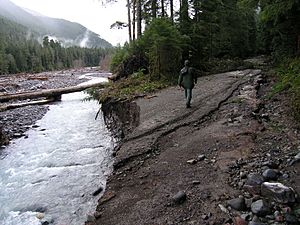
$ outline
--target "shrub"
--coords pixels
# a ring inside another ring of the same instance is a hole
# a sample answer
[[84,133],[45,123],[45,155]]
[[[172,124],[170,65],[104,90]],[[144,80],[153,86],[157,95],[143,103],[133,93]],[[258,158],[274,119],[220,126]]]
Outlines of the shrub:
[[117,73],[117,76],[122,77],[126,77],[131,74],[139,71],[143,69],[144,72],[150,72],[150,78],[153,80],[176,80],[178,74],[181,58],[184,39],[179,32],[167,18],[159,18],[154,20],[146,29],[143,35],[137,40],[129,44],[125,44],[124,47],[118,47],[113,57],[111,67],[112,72]]
[[277,71],[278,76],[279,74],[279,81],[273,88],[273,93],[278,93],[287,90],[291,96],[291,105],[296,119],[300,120],[300,58],[296,58],[292,59],[288,59],[282,63],[281,64],[278,68]]

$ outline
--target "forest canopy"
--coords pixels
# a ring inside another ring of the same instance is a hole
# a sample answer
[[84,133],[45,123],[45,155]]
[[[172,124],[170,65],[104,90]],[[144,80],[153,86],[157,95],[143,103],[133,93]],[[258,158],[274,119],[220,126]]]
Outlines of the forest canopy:
[[126,76],[140,70],[149,71],[152,78],[166,78],[174,76],[174,71],[178,71],[180,65],[184,59],[190,59],[197,68],[205,68],[206,63],[214,59],[221,59],[244,58],[262,54],[272,55],[274,60],[284,57],[293,57],[299,54],[300,44],[300,4],[298,0],[278,0],[274,1],[266,0],[127,0],[128,16],[127,27],[129,43],[118,49],[112,63],[112,70]]

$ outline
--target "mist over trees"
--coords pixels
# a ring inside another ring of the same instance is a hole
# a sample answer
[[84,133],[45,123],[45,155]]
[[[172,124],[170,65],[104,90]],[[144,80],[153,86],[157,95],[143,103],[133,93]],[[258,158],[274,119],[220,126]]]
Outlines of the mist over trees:
[[16,73],[21,72],[37,72],[62,69],[86,66],[98,66],[101,60],[111,51],[110,49],[94,48],[89,48],[71,47],[65,48],[58,42],[53,40],[49,40],[48,36],[45,36],[41,45],[37,40],[36,41],[34,32],[28,33],[28,29],[21,25],[6,19],[0,17],[0,74]]
[[112,70],[116,72],[122,71],[127,75],[139,70],[149,71],[151,77],[172,79],[174,77],[184,59],[190,59],[195,66],[205,70],[210,61],[217,59],[245,58],[259,54],[265,54],[272,55],[275,60],[284,57],[292,57],[299,54],[300,44],[300,4],[298,0],[280,0],[276,1],[262,0],[127,0],[128,22],[124,25],[128,28],[129,42],[118,49],[112,63]]

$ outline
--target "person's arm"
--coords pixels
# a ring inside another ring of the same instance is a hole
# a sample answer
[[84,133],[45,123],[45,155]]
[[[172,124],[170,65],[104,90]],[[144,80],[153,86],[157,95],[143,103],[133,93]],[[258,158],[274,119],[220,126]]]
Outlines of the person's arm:
[[197,72],[198,72],[194,67],[193,70],[193,75],[194,83],[197,84],[197,80],[198,76]]
[[178,78],[178,83],[179,87],[182,87],[182,83],[183,77],[181,72],[180,71],[179,80]]

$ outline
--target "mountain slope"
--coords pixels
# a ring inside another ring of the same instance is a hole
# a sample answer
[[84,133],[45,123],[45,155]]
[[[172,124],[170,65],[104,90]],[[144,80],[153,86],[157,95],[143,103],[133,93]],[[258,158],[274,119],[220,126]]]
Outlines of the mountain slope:
[[99,37],[99,35],[89,30],[80,24],[61,19],[57,19],[48,17],[34,15],[25,10],[18,6],[8,0],[0,0],[0,16],[4,17],[17,23],[22,25],[28,29],[39,34],[41,40],[43,36],[47,35],[54,38],[61,42],[65,46],[70,46],[75,45],[83,47],[97,47],[108,48],[112,46],[109,42]]

